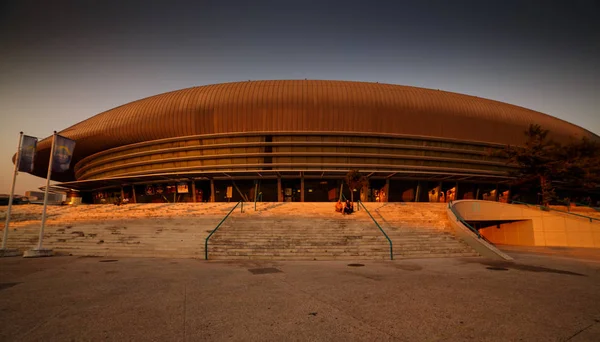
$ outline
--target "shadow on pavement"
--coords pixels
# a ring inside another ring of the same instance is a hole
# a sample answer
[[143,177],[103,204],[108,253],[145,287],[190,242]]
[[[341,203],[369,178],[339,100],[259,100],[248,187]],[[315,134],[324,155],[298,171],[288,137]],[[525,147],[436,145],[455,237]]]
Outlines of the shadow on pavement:
[[501,270],[505,269],[507,270],[511,269],[530,272],[539,272],[560,274],[576,276],[582,276],[586,277],[588,276],[580,273],[550,268],[539,266],[529,265],[511,262],[507,261],[503,261],[479,259],[462,259],[463,263],[478,263],[483,265],[488,266],[487,269],[494,270]]

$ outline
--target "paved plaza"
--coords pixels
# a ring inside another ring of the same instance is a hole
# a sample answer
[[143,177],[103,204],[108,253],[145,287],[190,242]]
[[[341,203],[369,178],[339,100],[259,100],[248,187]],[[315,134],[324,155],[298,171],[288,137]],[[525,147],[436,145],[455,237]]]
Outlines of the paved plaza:
[[107,258],[65,256],[35,259],[0,258],[0,341],[13,341],[322,341],[600,341],[600,259],[591,257],[577,258],[573,254],[547,253],[543,254],[511,250],[515,264],[480,258],[419,259],[378,262],[357,261],[362,265],[349,266],[350,262],[329,261],[309,262],[209,262],[191,259]]

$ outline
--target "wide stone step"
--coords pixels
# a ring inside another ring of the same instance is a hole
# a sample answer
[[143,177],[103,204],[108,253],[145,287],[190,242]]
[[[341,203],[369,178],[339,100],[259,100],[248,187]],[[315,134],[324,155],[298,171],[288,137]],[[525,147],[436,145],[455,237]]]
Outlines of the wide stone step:
[[318,238],[323,237],[336,239],[336,238],[359,237],[382,237],[384,236],[380,231],[363,233],[359,231],[339,232],[326,232],[318,233],[297,231],[299,232],[278,232],[256,231],[244,231],[240,232],[236,231],[224,231],[222,232],[218,232],[212,235],[211,239],[213,238],[233,236],[254,237],[276,237],[297,239],[312,238]]
[[172,258],[191,258],[204,259],[204,252],[194,253],[196,252],[180,253],[172,253],[168,251],[160,251],[138,250],[124,251],[126,250],[116,250],[96,251],[92,250],[72,251],[62,251],[59,249],[53,249],[56,254],[62,253],[66,254],[70,254],[74,256],[88,256],[111,257],[148,257],[163,258],[167,257]]
[[91,246],[90,247],[80,246],[53,246],[55,250],[70,251],[131,251],[135,252],[136,251],[147,252],[152,251],[157,252],[162,251],[169,252],[175,254],[187,254],[191,252],[198,251],[204,251],[203,245],[202,247],[198,246],[198,248],[181,248],[175,247],[153,246],[138,246],[134,247],[128,246],[112,246],[109,248],[103,248]]
[[279,249],[242,249],[214,250],[209,248],[209,253],[217,255],[315,255],[313,254],[322,255],[328,254],[331,255],[374,255],[379,254],[383,255],[389,253],[389,250],[357,249],[309,249],[301,250]]
[[298,261],[315,261],[338,260],[352,261],[365,260],[389,260],[389,255],[385,256],[371,255],[359,255],[355,256],[351,255],[343,255],[339,256],[329,255],[312,255],[308,256],[304,255],[289,255],[283,256],[261,255],[209,255],[209,260],[275,260]]
[[[296,245],[272,245],[268,244],[262,245],[211,245],[207,246],[211,250],[296,250],[296,251],[317,249],[336,250],[389,250],[389,245],[386,244],[370,245],[304,245],[300,246]],[[406,245],[402,246],[393,246],[394,250],[403,251],[428,250],[452,251],[457,250],[468,250],[468,246],[456,245],[447,246],[427,245]]]
[[452,254],[444,253],[426,253],[404,254],[394,254],[394,259],[410,259],[431,258],[442,258],[455,257],[453,258],[460,257],[478,257],[479,254],[472,252],[465,252],[463,253],[450,253]]

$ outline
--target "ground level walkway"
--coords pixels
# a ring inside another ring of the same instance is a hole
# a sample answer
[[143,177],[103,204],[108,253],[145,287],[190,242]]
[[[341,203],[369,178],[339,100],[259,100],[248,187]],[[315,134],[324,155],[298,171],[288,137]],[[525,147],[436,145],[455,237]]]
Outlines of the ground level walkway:
[[393,261],[362,262],[362,266],[349,266],[349,262],[330,261],[308,262],[211,262],[189,259],[58,257],[42,259],[0,258],[0,341],[90,341],[95,340],[132,341],[225,341],[462,341],[600,341],[600,258],[552,255],[507,249],[515,258],[515,263],[477,258],[421,259]]

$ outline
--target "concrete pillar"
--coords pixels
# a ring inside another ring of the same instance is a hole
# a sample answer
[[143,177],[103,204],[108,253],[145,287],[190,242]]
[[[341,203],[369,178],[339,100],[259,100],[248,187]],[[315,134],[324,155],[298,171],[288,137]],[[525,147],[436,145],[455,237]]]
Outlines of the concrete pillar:
[[415,198],[414,202],[419,202],[420,195],[421,191],[421,185],[420,181],[418,181],[417,186]]
[[389,202],[390,192],[390,179],[388,178],[386,178],[385,193],[385,202]]
[[254,200],[256,203],[258,196],[258,180],[255,180],[254,182],[255,186],[254,191]]
[[454,199],[457,200],[459,200],[459,184],[460,183],[456,182],[455,189]]
[[277,179],[277,194],[278,202],[283,202],[282,186],[281,182],[281,178],[280,175]]
[[134,185],[130,186],[132,187],[132,195],[133,203],[137,203],[135,188],[135,186]]
[[481,186],[477,185],[476,193],[475,198],[475,200],[478,200],[479,198],[480,191],[480,187]]
[[122,202],[125,197],[124,194],[124,188],[125,187],[121,186],[121,200]]
[[193,198],[192,202],[196,203],[197,199],[196,201],[196,192],[195,181],[192,180],[192,200]]
[[210,202],[215,202],[215,192],[214,181],[211,177],[210,182]]
[[301,196],[300,200],[301,202],[305,202],[305,186],[304,177],[302,174],[301,179],[301,184],[300,188]]
[[494,201],[498,202],[499,196],[499,185],[497,182],[496,185],[495,197]]

